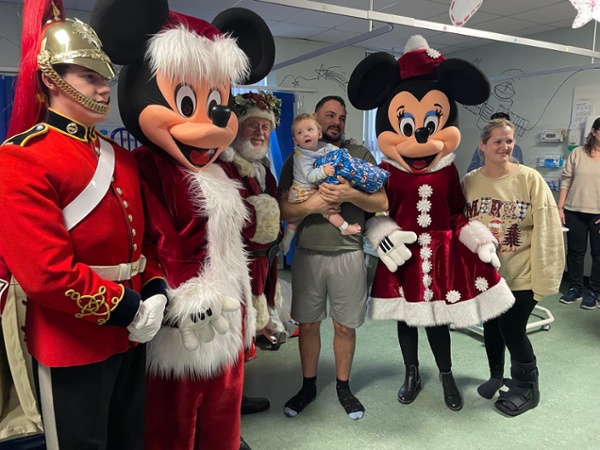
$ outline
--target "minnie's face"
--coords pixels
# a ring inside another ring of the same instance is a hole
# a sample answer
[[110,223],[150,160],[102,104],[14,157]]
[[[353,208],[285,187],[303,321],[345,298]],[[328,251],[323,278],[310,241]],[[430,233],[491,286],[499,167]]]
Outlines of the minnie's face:
[[434,89],[425,94],[420,101],[411,92],[405,91],[398,92],[389,103],[387,111],[387,117],[394,131],[383,131],[378,136],[378,145],[381,151],[389,158],[397,162],[413,173],[423,173],[428,171],[436,162],[456,149],[460,141],[460,132],[456,126],[445,127],[450,115],[450,100],[442,91]]
[[212,163],[218,156],[234,139],[238,130],[238,121],[236,115],[231,113],[227,107],[230,89],[229,81],[219,85],[212,85],[206,82],[197,84],[189,83],[184,80],[168,80],[159,72],[156,76],[157,86],[170,107],[158,104],[152,104],[145,107],[139,117],[139,123],[145,136],[151,141],[169,154],[184,167],[195,172]]

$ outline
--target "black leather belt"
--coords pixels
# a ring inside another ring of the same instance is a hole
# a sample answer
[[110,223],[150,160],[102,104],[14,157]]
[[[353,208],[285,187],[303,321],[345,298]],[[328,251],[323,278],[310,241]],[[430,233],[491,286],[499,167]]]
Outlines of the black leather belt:
[[277,255],[278,255],[280,247],[278,243],[277,243],[270,245],[272,246],[267,249],[261,249],[253,250],[249,251],[249,255],[252,257],[263,257],[267,256],[270,260],[274,260]]

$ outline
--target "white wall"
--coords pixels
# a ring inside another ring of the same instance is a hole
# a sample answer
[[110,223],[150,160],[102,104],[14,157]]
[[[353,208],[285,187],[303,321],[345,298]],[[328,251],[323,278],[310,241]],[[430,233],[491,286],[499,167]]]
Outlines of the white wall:
[[[312,113],[317,102],[326,95],[337,95],[345,99],[347,108],[346,136],[356,138],[360,143],[362,139],[363,113],[357,110],[349,103],[346,91],[348,80],[354,68],[364,57],[365,49],[357,47],[347,47],[330,53],[283,68],[271,73],[268,78],[268,85],[292,88],[299,88],[316,89],[317,93],[297,93],[296,97],[301,103],[303,107],[301,112]],[[303,40],[282,38],[276,38],[276,64],[319,49],[329,44]]]
[[[542,129],[567,129],[570,124],[574,91],[577,86],[596,86],[600,90],[600,72],[596,69],[589,69],[578,73],[570,72],[505,81],[492,82],[492,92],[497,90],[502,98],[492,95],[488,101],[493,113],[499,108],[508,108],[511,112],[528,121],[522,136],[516,136],[517,141],[523,150],[525,164],[535,166],[538,155],[545,153],[559,153],[568,154],[567,143],[555,144],[536,142]],[[493,43],[482,47],[445,56],[462,58],[475,63],[490,77],[538,71],[561,67],[590,64],[592,59],[584,57],[512,44]],[[456,163],[461,173],[465,172],[473,152],[479,141],[480,129],[489,116],[488,112],[477,115],[472,112],[461,108],[460,113],[460,124],[462,135],[462,142],[458,150]],[[588,27],[577,30],[567,28],[531,37],[540,40],[587,48],[592,48],[593,28]],[[600,104],[597,104],[595,113],[600,113]],[[552,172],[541,168],[542,173]],[[511,87],[515,94],[510,95]]]

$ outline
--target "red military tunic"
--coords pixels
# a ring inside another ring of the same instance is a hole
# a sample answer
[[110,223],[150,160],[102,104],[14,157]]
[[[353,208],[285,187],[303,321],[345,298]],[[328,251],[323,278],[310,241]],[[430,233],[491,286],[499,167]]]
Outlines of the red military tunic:
[[[91,269],[89,265],[108,266],[137,261],[141,256],[145,225],[136,160],[127,151],[113,143],[115,154],[115,168],[111,185],[103,199],[78,225],[67,231],[61,210],[81,193],[93,178],[97,163],[98,136],[95,131],[50,110],[47,123],[37,125],[30,130],[9,140],[0,149],[0,214],[2,218],[0,237],[0,252],[8,269],[20,284],[28,297],[25,331],[29,353],[45,366],[54,367],[76,366],[102,361],[115,354],[126,352],[133,344],[128,338],[127,326],[131,323],[138,309],[141,297],[139,293],[144,283],[161,275],[157,262],[150,257],[144,274],[120,283],[104,280]],[[160,291],[159,283],[149,283],[148,287],[152,290]]]
[[386,186],[386,191],[389,201],[389,216],[405,231],[414,231],[417,236],[417,242],[406,245],[413,255],[392,274],[381,261],[377,267],[369,301],[369,315],[376,319],[391,319],[403,321],[412,326],[431,326],[449,324],[464,327],[475,325],[498,316],[514,303],[514,299],[507,285],[492,265],[481,262],[477,254],[468,249],[459,239],[461,229],[469,223],[464,214],[465,202],[455,165],[450,164],[436,171],[422,174],[409,173],[383,161],[380,166],[391,173]]

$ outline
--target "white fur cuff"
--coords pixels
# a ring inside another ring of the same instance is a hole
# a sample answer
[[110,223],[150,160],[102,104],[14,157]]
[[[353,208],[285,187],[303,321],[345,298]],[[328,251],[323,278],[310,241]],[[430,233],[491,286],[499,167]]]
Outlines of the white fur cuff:
[[254,207],[256,214],[256,227],[255,234],[250,240],[260,244],[267,244],[273,242],[278,236],[280,229],[280,214],[279,205],[276,199],[268,194],[262,194],[255,196],[250,196],[245,200]]
[[366,236],[372,248],[376,250],[383,239],[394,231],[402,229],[392,219],[387,216],[375,216],[367,221],[366,226]]
[[268,323],[270,316],[268,311],[266,298],[264,294],[257,296],[253,295],[252,302],[254,307],[256,311],[256,323],[255,330],[262,330]]
[[497,245],[498,243],[496,239],[485,225],[478,221],[472,221],[460,230],[459,239],[467,248],[473,252],[476,252],[480,245],[490,243]]

